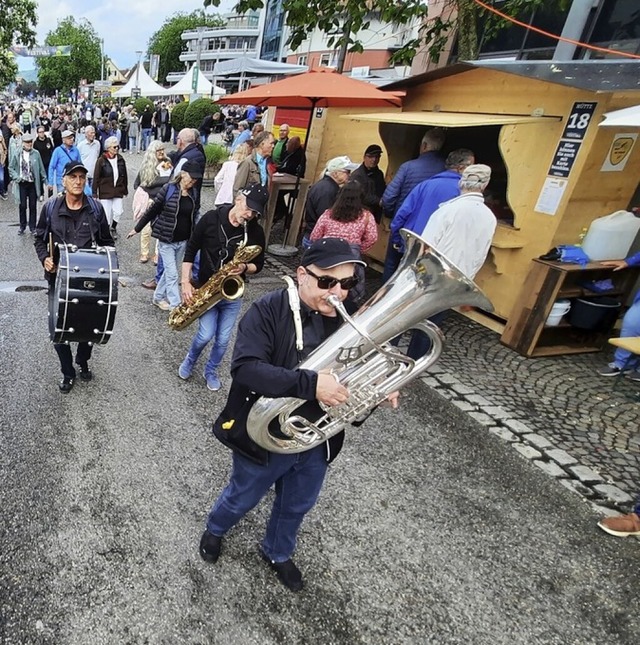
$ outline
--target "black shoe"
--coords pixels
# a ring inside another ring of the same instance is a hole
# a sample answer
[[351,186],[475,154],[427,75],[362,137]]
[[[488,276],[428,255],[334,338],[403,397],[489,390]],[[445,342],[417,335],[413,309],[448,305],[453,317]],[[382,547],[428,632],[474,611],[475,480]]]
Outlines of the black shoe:
[[88,366],[80,366],[80,372],[79,376],[81,380],[87,382],[92,380],[92,373]]
[[199,552],[203,560],[214,563],[218,560],[221,551],[222,537],[216,536],[211,533],[207,530],[205,530],[201,538],[199,548]]
[[65,376],[61,382],[60,380],[59,387],[60,391],[65,394],[69,393],[72,389],[74,384],[74,379],[66,377]]
[[24,235],[25,233],[25,229],[19,229],[18,231],[18,235]]
[[275,571],[281,583],[293,592],[299,592],[303,587],[303,582],[302,575],[300,571],[290,558],[283,562],[274,562],[269,559],[260,547],[259,552],[263,560],[268,563],[271,568]]

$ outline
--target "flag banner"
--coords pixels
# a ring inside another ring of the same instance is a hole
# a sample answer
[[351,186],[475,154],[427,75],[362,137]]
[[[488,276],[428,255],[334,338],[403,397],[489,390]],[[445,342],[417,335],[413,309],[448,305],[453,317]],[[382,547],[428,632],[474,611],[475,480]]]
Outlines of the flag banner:
[[27,57],[43,57],[70,56],[71,52],[72,46],[44,46],[31,48],[23,46],[13,46],[8,49],[15,55]]

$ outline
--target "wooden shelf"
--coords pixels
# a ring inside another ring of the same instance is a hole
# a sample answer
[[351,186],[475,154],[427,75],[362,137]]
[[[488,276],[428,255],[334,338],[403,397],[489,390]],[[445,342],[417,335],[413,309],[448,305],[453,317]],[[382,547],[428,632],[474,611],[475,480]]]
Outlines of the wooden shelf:
[[[566,319],[556,326],[544,325],[555,302],[560,299],[610,297],[618,297],[624,302],[634,287],[640,267],[629,267],[621,271],[614,272],[612,268],[604,267],[597,262],[582,266],[536,259],[532,261],[532,266],[501,337],[501,342],[521,354],[529,357],[579,353],[599,351],[613,334],[614,322],[608,329],[585,330],[574,327]],[[611,279],[615,288],[607,293],[598,294],[583,288],[581,284],[596,279]]]

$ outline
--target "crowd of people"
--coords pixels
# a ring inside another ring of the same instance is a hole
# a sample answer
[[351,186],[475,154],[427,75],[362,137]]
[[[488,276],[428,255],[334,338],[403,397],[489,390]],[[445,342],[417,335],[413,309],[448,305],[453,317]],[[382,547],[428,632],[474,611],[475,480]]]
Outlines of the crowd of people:
[[[296,275],[298,285],[262,295],[240,320],[231,365],[231,383],[228,397],[213,427],[218,439],[233,450],[233,467],[229,482],[209,513],[200,544],[200,556],[209,563],[218,561],[226,533],[275,486],[275,502],[259,552],[286,587],[295,592],[303,588],[302,574],[292,560],[299,526],[318,498],[328,463],[338,455],[344,434],[301,455],[269,454],[247,435],[247,412],[258,397],[294,397],[317,405],[336,406],[348,400],[350,391],[329,374],[296,369],[296,365],[336,330],[341,321],[326,298],[336,296],[353,312],[364,296],[364,255],[376,244],[383,215],[391,220],[383,280],[390,278],[402,260],[404,245],[401,229],[411,230],[450,259],[472,280],[487,256],[497,220],[482,196],[491,179],[491,167],[476,162],[474,151],[457,148],[444,155],[446,132],[432,127],[421,138],[419,156],[402,164],[388,186],[379,165],[384,150],[375,142],[365,148],[358,164],[343,154],[329,160],[306,196],[301,243],[304,251]],[[257,275],[263,268],[265,239],[259,220],[265,215],[274,176],[279,172],[303,178],[306,171],[305,147],[286,122],[278,125],[278,137],[263,128],[258,110],[230,108],[195,129],[171,130],[171,105],[160,104],[156,111],[82,105],[75,108],[4,110],[0,157],[8,172],[0,176],[0,195],[6,198],[7,182],[12,182],[19,206],[20,234],[29,228],[50,284],[55,282],[56,266],[49,241],[88,248],[93,244],[114,245],[130,181],[123,151],[145,153],[133,185],[133,226],[127,238],[140,234],[140,263],[156,262],[156,276],[142,285],[154,291],[150,302],[167,313],[193,302],[195,290],[230,263],[245,243],[264,249],[251,261],[234,263],[231,275]],[[179,379],[190,379],[206,347],[211,346],[203,369],[207,389],[215,393],[224,386],[220,368],[241,310],[241,300],[221,300],[199,317],[196,331],[185,358],[176,369]],[[212,133],[220,134],[231,152],[215,179],[216,198],[213,209],[200,213],[205,160],[203,145]],[[71,392],[77,375],[70,344],[55,344],[63,377],[58,386],[63,394]],[[90,344],[79,342],[75,357],[81,380],[92,380]],[[599,525],[612,534],[640,534],[637,508],[624,525],[606,520]],[[415,332],[407,352],[415,360],[430,350],[427,336]],[[56,192],[55,207],[36,216],[36,201]],[[294,195],[281,196],[275,214],[289,218]],[[617,356],[611,371],[622,369]],[[438,324],[448,313],[432,318]],[[397,407],[396,392],[389,401]]]

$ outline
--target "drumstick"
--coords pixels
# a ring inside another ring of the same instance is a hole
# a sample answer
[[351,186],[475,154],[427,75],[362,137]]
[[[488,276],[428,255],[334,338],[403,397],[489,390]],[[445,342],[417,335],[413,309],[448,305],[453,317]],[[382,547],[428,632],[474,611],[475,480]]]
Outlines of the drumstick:
[[53,260],[54,256],[54,246],[52,233],[50,231],[49,236],[49,254],[52,260]]

